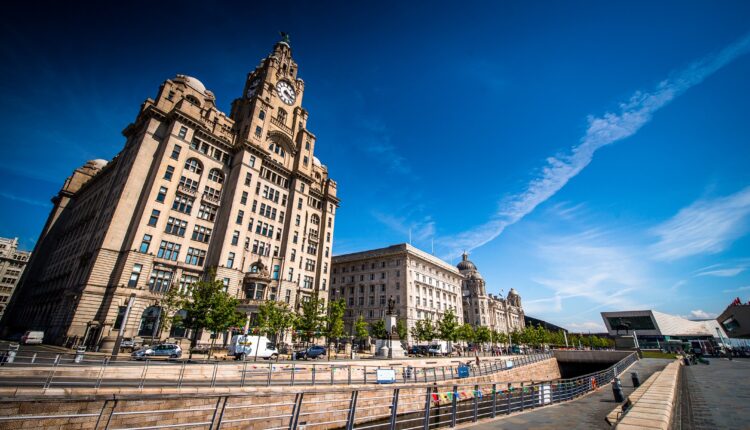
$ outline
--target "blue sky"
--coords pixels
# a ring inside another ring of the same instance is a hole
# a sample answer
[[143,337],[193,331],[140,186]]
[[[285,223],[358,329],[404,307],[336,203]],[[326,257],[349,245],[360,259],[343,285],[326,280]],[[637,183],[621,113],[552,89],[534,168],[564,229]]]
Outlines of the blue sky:
[[143,99],[154,96],[161,81],[180,73],[198,77],[216,94],[220,108],[228,112],[231,100],[241,94],[245,76],[271,48],[280,29],[291,33],[293,51],[306,87],[303,103],[310,112],[309,128],[318,136],[317,154],[338,182],[342,205],[337,218],[334,251],[344,253],[407,241],[411,230],[413,243],[454,263],[466,248],[495,293],[518,289],[529,314],[577,330],[601,330],[600,311],[648,308],[690,317],[717,314],[736,296],[750,301],[750,79],[750,2],[580,2],[464,2],[458,10],[454,2],[357,4],[320,2],[275,7],[182,2],[178,8],[131,3],[121,9],[101,5],[8,7],[0,32],[0,110],[5,131],[0,138],[0,236],[19,236],[24,247],[32,248],[51,206],[49,200],[72,170],[92,158],[112,158],[124,144],[120,131],[133,120]]

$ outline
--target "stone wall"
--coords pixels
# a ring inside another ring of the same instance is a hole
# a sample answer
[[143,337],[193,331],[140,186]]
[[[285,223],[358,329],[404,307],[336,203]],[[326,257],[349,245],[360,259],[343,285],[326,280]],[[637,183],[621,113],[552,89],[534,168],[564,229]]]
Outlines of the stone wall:
[[[277,427],[287,427],[296,403],[301,405],[298,425],[308,430],[344,427],[354,390],[358,393],[356,409],[356,423],[368,422],[389,418],[394,390],[399,389],[398,414],[423,411],[429,391],[441,393],[452,391],[455,383],[463,401],[481,393],[489,395],[495,383],[499,389],[512,382],[516,387],[522,382],[552,380],[560,377],[555,358],[542,361],[495,374],[435,384],[354,385],[350,386],[279,387],[168,388],[146,388],[142,390],[124,388],[88,389],[69,389],[55,388],[46,390],[22,388],[0,390],[0,416],[58,415],[57,419],[0,421],[0,429],[42,428],[47,429],[103,429],[108,421],[110,428],[120,428],[189,423],[205,423],[206,428],[221,417],[223,428],[265,429]],[[58,417],[66,414],[86,414],[87,416],[75,418]],[[440,401],[430,400],[432,407],[440,406]]]

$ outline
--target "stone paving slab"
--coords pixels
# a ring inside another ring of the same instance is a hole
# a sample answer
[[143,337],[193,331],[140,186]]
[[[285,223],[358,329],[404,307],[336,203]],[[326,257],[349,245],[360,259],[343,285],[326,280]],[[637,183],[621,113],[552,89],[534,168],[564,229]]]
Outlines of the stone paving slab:
[[[607,385],[592,393],[576,400],[516,414],[471,426],[465,427],[477,430],[504,429],[526,429],[543,430],[574,429],[612,429],[605,421],[606,415],[618,405],[614,400],[611,387]],[[645,381],[656,371],[661,370],[673,360],[653,359],[642,359],[622,374],[621,378],[623,390],[626,397],[634,390],[630,376],[630,371],[638,371],[641,382]],[[653,427],[639,427],[641,428],[662,428],[657,424],[652,423]],[[623,428],[623,430],[630,430],[638,427]]]

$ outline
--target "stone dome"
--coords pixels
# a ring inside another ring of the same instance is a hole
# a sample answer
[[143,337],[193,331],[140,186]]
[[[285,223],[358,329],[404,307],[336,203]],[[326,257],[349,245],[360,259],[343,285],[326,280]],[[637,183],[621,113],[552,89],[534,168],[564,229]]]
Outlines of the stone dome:
[[90,160],[85,164],[88,166],[95,167],[93,168],[101,169],[105,167],[108,163],[108,161],[103,159],[93,159],[95,160]]
[[477,267],[474,264],[474,263],[469,260],[468,259],[468,255],[465,251],[462,256],[462,261],[458,263],[457,267],[461,272],[468,271],[477,271]]
[[185,84],[198,91],[202,94],[206,94],[206,88],[204,84],[199,80],[197,78],[185,75],[177,75],[177,77],[184,80]]

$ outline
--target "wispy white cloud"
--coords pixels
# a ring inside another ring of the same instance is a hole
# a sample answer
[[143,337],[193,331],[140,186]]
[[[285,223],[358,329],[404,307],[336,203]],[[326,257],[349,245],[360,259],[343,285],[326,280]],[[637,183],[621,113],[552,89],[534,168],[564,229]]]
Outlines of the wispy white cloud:
[[690,314],[686,316],[689,319],[695,320],[712,319],[716,318],[718,315],[715,313],[707,312],[703,310],[699,309],[697,310],[691,310]]
[[570,323],[565,326],[570,332],[584,333],[593,332],[599,333],[607,331],[602,321],[585,321],[578,323]]
[[722,293],[737,293],[745,291],[750,291],[750,285],[746,286],[745,286],[732,289],[728,289],[722,290]]
[[706,276],[729,277],[733,277],[745,271],[747,267],[736,267],[734,268],[720,269],[709,271],[700,272],[695,276]]
[[406,217],[401,217],[379,212],[373,212],[373,216],[382,223],[403,236],[406,242],[411,235],[411,239],[418,244],[434,238],[435,232],[435,223],[430,216],[425,216],[418,220],[410,220]]
[[450,238],[445,238],[440,242],[448,251],[449,256],[455,255],[466,249],[470,250],[481,246],[496,238],[509,226],[519,221],[560,190],[570,180],[580,173],[592,160],[595,152],[599,149],[635,134],[640,128],[651,120],[653,114],[690,88],[698,84],[715,72],[750,51],[750,34],[748,34],[714,55],[708,56],[697,61],[658,84],[651,92],[637,92],[628,100],[620,104],[619,109],[616,113],[609,112],[600,117],[588,117],[588,129],[579,144],[573,147],[567,152],[547,159],[539,174],[528,183],[523,191],[507,198],[502,201],[498,210],[488,222]]
[[[750,186],[729,196],[712,199],[701,199],[682,209],[672,218],[654,228],[652,231],[660,240],[652,246],[654,257],[659,260],[672,261],[690,256],[702,254],[716,254],[726,249],[732,242],[746,233],[748,229],[747,219],[750,214]],[[741,272],[744,268],[735,273],[732,269],[715,270],[704,272],[705,275],[722,276],[733,276]]]
[[560,237],[546,237],[542,243],[537,246],[535,253],[542,261],[544,273],[532,278],[534,282],[552,291],[553,296],[524,302],[530,314],[536,313],[565,312],[570,314],[574,309],[566,309],[565,299],[576,298],[572,304],[579,309],[584,305],[588,309],[580,310],[570,317],[589,317],[592,312],[600,308],[631,309],[642,305],[635,300],[643,296],[635,293],[651,285],[646,269],[641,262],[638,251],[627,247],[608,245],[606,234],[596,229],[579,234]]
[[375,157],[393,171],[402,174],[411,174],[412,170],[405,157],[400,154],[392,141],[391,135],[387,127],[381,121],[371,118],[359,120],[359,126],[363,130],[363,134],[358,138],[359,144],[365,152]]
[[0,197],[23,203],[29,205],[42,207],[47,208],[51,207],[51,203],[43,201],[37,200],[15,195],[10,193],[4,192],[0,192]]

